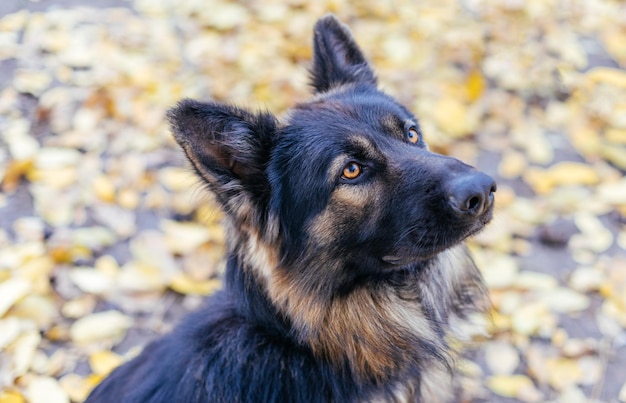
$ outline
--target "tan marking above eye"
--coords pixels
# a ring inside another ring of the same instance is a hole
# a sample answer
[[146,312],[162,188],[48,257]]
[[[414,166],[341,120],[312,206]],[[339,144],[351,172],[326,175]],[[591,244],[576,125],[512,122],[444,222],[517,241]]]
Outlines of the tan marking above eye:
[[354,162],[349,162],[349,163],[345,165],[343,169],[342,176],[347,179],[354,179],[358,177],[361,173],[362,172],[362,168],[358,163]]
[[410,127],[412,128],[409,128],[407,135],[408,140],[412,143],[417,143],[419,140],[419,134],[418,130],[414,127]]

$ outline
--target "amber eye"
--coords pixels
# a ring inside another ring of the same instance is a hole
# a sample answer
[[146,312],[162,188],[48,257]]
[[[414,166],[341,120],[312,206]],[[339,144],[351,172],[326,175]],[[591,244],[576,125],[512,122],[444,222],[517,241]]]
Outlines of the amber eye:
[[358,163],[354,162],[349,162],[343,169],[342,176],[346,179],[354,179],[358,177],[361,173],[362,172],[362,168]]
[[414,127],[410,127],[407,134],[408,140],[412,143],[417,143],[419,140],[419,134],[418,130]]

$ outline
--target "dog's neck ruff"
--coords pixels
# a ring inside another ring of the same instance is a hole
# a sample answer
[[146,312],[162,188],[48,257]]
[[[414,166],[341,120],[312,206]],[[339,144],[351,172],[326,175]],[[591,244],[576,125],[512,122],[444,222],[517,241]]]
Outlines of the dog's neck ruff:
[[475,266],[463,245],[446,250],[434,258],[420,270],[409,271],[401,281],[381,282],[373,286],[366,284],[341,295],[328,295],[328,284],[314,283],[311,279],[325,276],[303,277],[307,270],[339,270],[331,267],[316,267],[313,261],[306,267],[281,269],[276,247],[262,240],[257,233],[240,237],[239,248],[236,252],[243,267],[238,269],[248,272],[264,289],[269,302],[280,315],[288,320],[292,334],[298,343],[311,349],[314,355],[333,364],[338,371],[349,371],[348,375],[359,382],[377,387],[393,384],[399,379],[414,379],[413,383],[402,385],[403,394],[419,393],[424,394],[441,393],[439,385],[446,380],[449,386],[453,358],[447,339],[450,333],[448,322],[453,317],[462,317],[470,312],[479,311],[485,307],[482,281]]

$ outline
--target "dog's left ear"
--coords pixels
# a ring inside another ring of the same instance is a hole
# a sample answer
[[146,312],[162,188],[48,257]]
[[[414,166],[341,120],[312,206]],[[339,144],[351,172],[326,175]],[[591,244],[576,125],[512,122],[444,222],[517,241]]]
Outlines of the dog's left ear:
[[187,99],[182,101],[174,108],[168,111],[168,117],[175,138],[182,148],[197,172],[215,194],[227,210],[236,193],[246,193],[254,201],[265,200],[269,188],[265,168],[269,159],[272,139],[276,129],[276,119],[269,113],[253,113],[241,108],[212,102],[201,102]]
[[311,80],[316,92],[323,92],[340,85],[352,83],[364,83],[376,85],[377,81],[373,71],[364,56],[348,28],[333,15],[328,15],[318,20],[314,28],[313,53],[313,65],[311,69]]

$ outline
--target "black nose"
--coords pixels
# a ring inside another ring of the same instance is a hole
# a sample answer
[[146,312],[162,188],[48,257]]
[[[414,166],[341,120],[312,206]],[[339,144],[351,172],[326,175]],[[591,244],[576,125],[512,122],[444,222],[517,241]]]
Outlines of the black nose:
[[449,187],[449,200],[454,211],[461,216],[475,217],[480,215],[487,211],[492,207],[494,200],[494,193],[497,187],[495,181],[489,176],[481,172],[472,172],[472,173],[455,178]]

